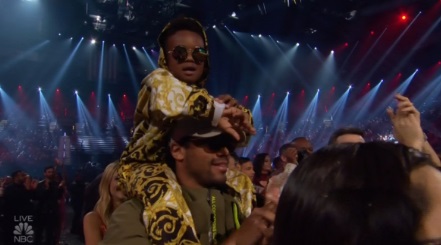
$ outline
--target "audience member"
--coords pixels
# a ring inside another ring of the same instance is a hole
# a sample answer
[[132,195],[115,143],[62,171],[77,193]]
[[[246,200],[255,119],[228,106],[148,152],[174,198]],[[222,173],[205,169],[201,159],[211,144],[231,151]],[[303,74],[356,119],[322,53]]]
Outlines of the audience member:
[[297,137],[292,140],[291,143],[297,150],[297,157],[296,161],[299,163],[305,158],[312,154],[314,149],[310,140],[305,137]]
[[251,158],[241,157],[238,160],[239,165],[240,169],[240,171],[250,178],[250,180],[253,180],[254,178],[255,173],[254,171],[253,164],[250,159]]
[[[232,136],[208,125],[204,126],[192,121],[188,124],[184,118],[176,126],[171,135],[167,164],[152,164],[146,173],[149,174],[145,180],[153,184],[149,190],[151,200],[159,200],[143,211],[143,206],[136,198],[123,203],[112,215],[110,223],[102,244],[132,244],[136,245],[174,243],[175,239],[184,234],[176,232],[188,233],[198,239],[198,244],[258,244],[271,236],[271,226],[273,219],[275,203],[269,203],[263,208],[255,208],[247,219],[245,218],[247,210],[235,200],[243,202],[242,195],[232,188],[227,177],[229,152],[235,149],[237,142]],[[185,226],[177,227],[176,216],[184,216],[188,223],[178,224]],[[171,203],[175,203],[179,206],[170,213],[165,207]],[[158,222],[165,223],[168,229],[162,229],[158,226]],[[146,223],[151,224],[151,230],[143,228]],[[253,189],[248,187],[245,191],[252,195]],[[164,184],[174,188],[163,189]],[[195,244],[191,241],[187,240],[185,244]],[[169,197],[177,199],[170,201]]]
[[306,163],[299,166],[290,177],[282,193],[277,211],[274,232],[274,244],[349,244],[440,244],[441,230],[438,224],[441,216],[439,188],[441,187],[441,175],[433,166],[426,155],[413,148],[398,144],[378,142],[359,144],[342,144],[323,148],[306,159]]
[[335,131],[331,136],[328,142],[328,145],[338,144],[351,143],[363,143],[365,142],[364,137],[364,133],[361,129],[353,127],[344,127],[346,128],[341,128]]
[[94,210],[88,213],[84,217],[83,223],[85,242],[86,245],[96,245],[102,240],[107,229],[111,214],[121,203],[125,201],[126,197],[122,190],[118,187],[117,162],[113,162],[106,167],[102,176],[99,188],[99,199],[96,204]]
[[64,182],[57,182],[55,179],[55,171],[54,166],[49,166],[44,169],[44,179],[38,183],[36,190],[36,197],[38,202],[37,207],[37,222],[35,242],[37,244],[43,244],[44,240],[45,244],[52,245],[58,243],[58,238],[60,225],[60,213],[59,200],[63,197],[64,191]]
[[[12,180],[13,182],[5,188],[4,193],[4,210],[5,220],[4,224],[5,230],[4,228],[5,244],[14,244],[15,235],[14,230],[15,226],[26,223],[26,228],[30,227],[31,231],[35,221],[34,212],[34,207],[32,201],[36,187],[37,182],[32,182],[28,185],[28,189],[25,185],[26,175],[27,174],[20,170],[17,170],[11,174]],[[29,234],[32,236],[29,239],[27,236],[25,242],[34,241],[33,234]]]
[[272,169],[270,157],[267,153],[260,153],[255,156],[255,157],[253,161],[253,165],[255,173],[254,180],[253,178],[253,183],[257,186],[262,187],[260,188],[265,188],[271,175],[272,171]]

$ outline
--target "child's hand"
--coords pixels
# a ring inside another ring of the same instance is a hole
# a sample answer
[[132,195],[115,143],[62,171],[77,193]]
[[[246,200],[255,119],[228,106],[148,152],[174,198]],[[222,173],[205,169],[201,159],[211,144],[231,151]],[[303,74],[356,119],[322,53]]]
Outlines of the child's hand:
[[233,107],[225,108],[223,112],[222,116],[219,121],[218,127],[223,131],[233,136],[236,140],[240,141],[240,136],[237,130],[242,130],[250,134],[255,134],[256,132],[255,128],[251,124],[249,119],[249,115],[240,109]]
[[220,95],[216,98],[215,99],[217,102],[226,104],[226,108],[235,107],[239,104],[238,103],[237,100],[232,97],[231,95],[227,94],[222,94],[224,95]]

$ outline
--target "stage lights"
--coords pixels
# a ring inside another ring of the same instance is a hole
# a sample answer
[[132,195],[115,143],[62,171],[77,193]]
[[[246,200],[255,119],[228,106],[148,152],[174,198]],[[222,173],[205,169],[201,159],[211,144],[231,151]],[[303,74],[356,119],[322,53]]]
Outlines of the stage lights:
[[216,25],[211,26],[213,27],[214,30],[216,27]]
[[75,90],[74,94],[75,92],[75,95],[78,95],[78,90]]
[[38,91],[41,92],[42,88],[41,90],[41,87],[38,87]]

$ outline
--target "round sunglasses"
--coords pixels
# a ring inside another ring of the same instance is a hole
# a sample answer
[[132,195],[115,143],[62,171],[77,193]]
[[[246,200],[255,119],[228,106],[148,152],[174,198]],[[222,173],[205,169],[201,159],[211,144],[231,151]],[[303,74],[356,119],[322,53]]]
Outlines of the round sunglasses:
[[186,49],[188,48],[181,46],[177,46],[172,50],[167,52],[167,53],[172,55],[175,60],[179,63],[180,63],[184,62],[187,58],[188,57],[188,53],[191,53],[194,61],[196,64],[200,64],[205,62],[206,61],[208,57],[208,53],[206,49],[201,47],[190,48]]

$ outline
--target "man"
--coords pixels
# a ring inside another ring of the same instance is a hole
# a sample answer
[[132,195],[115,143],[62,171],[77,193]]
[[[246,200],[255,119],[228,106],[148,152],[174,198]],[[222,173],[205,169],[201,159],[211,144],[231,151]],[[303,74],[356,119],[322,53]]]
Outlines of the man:
[[290,143],[289,143],[282,145],[279,150],[279,158],[280,156],[279,162],[280,160],[279,166],[280,164],[279,171],[273,172],[272,176],[275,176],[287,171],[288,172],[290,173],[295,167],[298,163],[297,158],[298,160],[298,151],[294,144]]
[[[245,219],[237,200],[242,196],[228,184],[227,176],[228,168],[228,158],[230,151],[234,149],[237,143],[231,136],[208,125],[203,127],[192,119],[190,120],[182,119],[172,131],[170,140],[167,165],[156,169],[156,171],[163,171],[168,174],[167,169],[171,169],[168,181],[175,180],[182,192],[181,196],[189,210],[190,227],[185,232],[194,232],[200,243],[205,245],[226,243],[235,244],[254,244],[263,240],[265,235],[269,234],[274,217],[275,203],[270,203],[263,208],[255,208],[249,217]],[[116,244],[129,244],[138,245],[155,244],[152,240],[160,240],[158,236],[167,236],[174,237],[172,233],[176,231],[174,213],[153,213],[147,217],[142,205],[137,199],[132,199],[120,205],[111,216],[111,220],[101,245]],[[154,215],[161,215],[161,222],[169,223],[168,230],[159,230],[149,233],[144,227],[144,223],[155,222]],[[158,191],[152,190],[154,197]],[[165,193],[162,197],[166,203]],[[162,180],[158,174],[158,181]],[[253,191],[247,187],[249,193]]]
[[[23,227],[25,222],[27,226],[31,231],[34,225],[35,217],[33,216],[34,212],[32,200],[33,196],[33,190],[35,190],[36,186],[35,184],[29,186],[28,190],[25,185],[26,173],[20,170],[11,173],[12,180],[13,182],[5,188],[4,192],[5,210],[5,231],[7,239],[7,244],[14,244],[14,232],[15,226],[19,226],[21,222]],[[33,235],[29,239],[27,238],[26,242],[33,242]]]
[[60,214],[59,199],[63,196],[64,190],[64,182],[58,182],[55,180],[56,174],[54,166],[47,166],[44,170],[44,180],[40,181],[37,186],[36,191],[36,196],[38,201],[37,208],[37,220],[38,224],[36,232],[36,244],[43,244],[43,236],[45,239],[45,244],[51,245],[58,243],[58,230],[60,226]]
[[250,158],[244,157],[239,157],[238,161],[239,165],[240,171],[247,176],[252,180],[253,180],[255,173],[254,169],[253,164]]
[[303,159],[307,157],[313,153],[313,147],[311,142],[305,137],[297,137],[292,140],[291,143],[297,150],[297,162],[300,163]]
[[328,142],[328,145],[338,144],[351,143],[363,143],[365,142],[364,135],[365,137],[364,131],[358,128],[352,127],[344,127],[346,128],[341,128],[335,131],[331,136]]
[[269,180],[268,184],[266,188],[265,199],[274,199],[278,200],[281,193],[281,191],[287,180],[292,171],[296,168],[298,164],[297,160],[298,156],[298,152],[296,147],[292,143],[288,143],[281,146],[279,150],[279,154],[282,167],[280,172],[275,172]]

